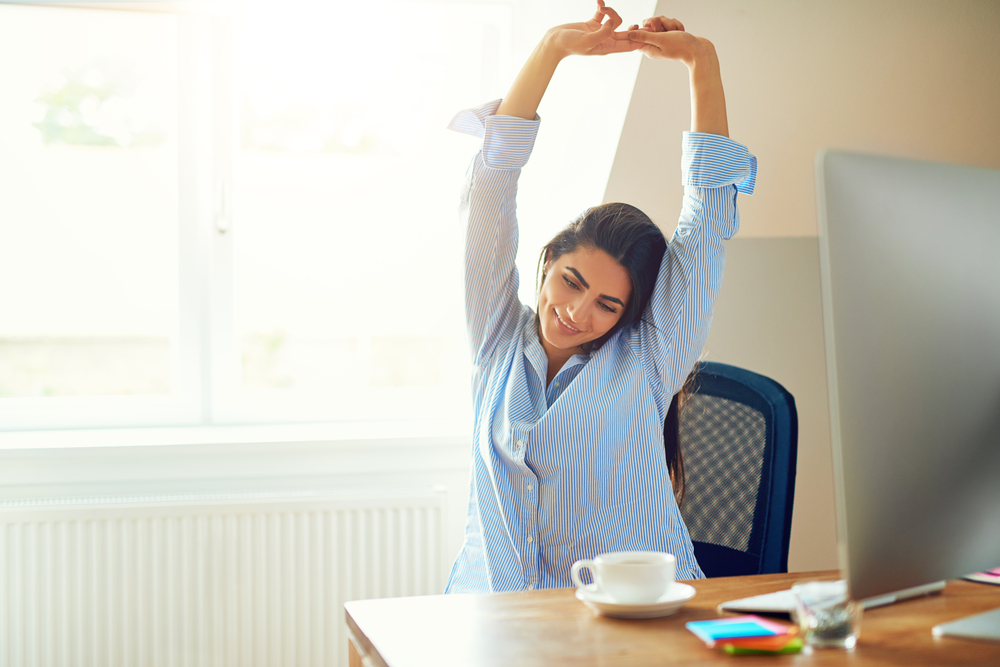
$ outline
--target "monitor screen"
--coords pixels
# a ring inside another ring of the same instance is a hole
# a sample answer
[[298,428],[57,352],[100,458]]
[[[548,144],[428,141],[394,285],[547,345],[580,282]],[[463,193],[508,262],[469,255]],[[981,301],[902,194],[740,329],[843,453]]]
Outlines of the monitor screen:
[[859,599],[1000,566],[1000,171],[843,152],[824,152],[817,161],[822,285],[841,565],[854,598]]

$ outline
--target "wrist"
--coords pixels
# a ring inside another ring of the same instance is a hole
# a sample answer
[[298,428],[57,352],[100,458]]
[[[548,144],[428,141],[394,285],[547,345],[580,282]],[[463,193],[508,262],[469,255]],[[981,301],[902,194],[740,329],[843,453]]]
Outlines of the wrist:
[[705,38],[696,37],[688,58],[685,62],[694,77],[696,73],[717,73],[719,69],[719,60],[713,43]]
[[560,44],[559,28],[551,28],[545,34],[534,50],[533,56],[537,57],[547,63],[554,67],[563,59],[571,54]]

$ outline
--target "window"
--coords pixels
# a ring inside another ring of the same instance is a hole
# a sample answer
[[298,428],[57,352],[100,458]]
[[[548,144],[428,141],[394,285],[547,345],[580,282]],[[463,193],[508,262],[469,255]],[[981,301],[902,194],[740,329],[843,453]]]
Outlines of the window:
[[[461,232],[456,215],[460,180],[475,145],[444,127],[456,111],[500,96],[551,17],[533,17],[511,1],[253,2],[221,15],[189,5],[185,13],[126,2],[107,9],[0,4],[0,58],[9,63],[0,92],[0,146],[4,183],[0,206],[0,429],[19,429],[357,420],[467,419],[469,366],[462,319]],[[522,237],[531,249],[586,206],[597,203],[613,158],[618,128],[588,142],[587,154],[597,167],[563,180],[574,137],[601,108],[623,119],[638,60],[632,58],[603,94],[587,98],[590,116],[550,134],[550,153],[536,149],[534,180],[522,182],[522,197],[540,223]],[[576,81],[575,100],[551,90],[552,107],[579,106],[580,91],[593,75],[567,66],[563,80]],[[533,250],[522,252],[522,298],[533,298]]]
[[161,14],[3,5],[0,9],[0,60],[6,64],[0,94],[0,151],[3,155],[3,193],[0,197],[0,408],[4,426],[35,426],[104,423],[103,409],[118,401],[135,421],[173,421],[185,413],[182,396],[191,393],[192,379],[183,369],[179,296],[178,33],[177,16]]

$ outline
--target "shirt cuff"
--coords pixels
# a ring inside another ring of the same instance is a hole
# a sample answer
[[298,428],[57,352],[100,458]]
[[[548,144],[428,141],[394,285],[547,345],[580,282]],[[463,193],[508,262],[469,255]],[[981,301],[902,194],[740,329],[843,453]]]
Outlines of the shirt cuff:
[[472,135],[483,140],[482,152],[484,161],[487,166],[498,169],[516,169],[525,166],[531,153],[541,118],[536,113],[534,121],[512,116],[501,116],[495,115],[502,100],[495,100],[478,107],[461,111],[449,122],[448,129]]
[[756,157],[750,153],[745,146],[724,136],[706,133],[683,132],[682,168],[682,185],[712,188],[733,185],[743,194],[752,195],[755,187],[757,164]]

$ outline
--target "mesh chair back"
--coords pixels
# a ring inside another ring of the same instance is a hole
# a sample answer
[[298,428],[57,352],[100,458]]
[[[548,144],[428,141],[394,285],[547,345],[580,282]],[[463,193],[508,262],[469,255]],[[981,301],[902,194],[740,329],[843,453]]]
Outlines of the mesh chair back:
[[693,393],[688,395],[679,414],[679,434],[686,476],[686,490],[681,512],[694,543],[695,555],[707,577],[786,572],[795,478],[797,445],[797,414],[793,396],[771,378],[729,365],[713,362],[701,362],[694,370]]

